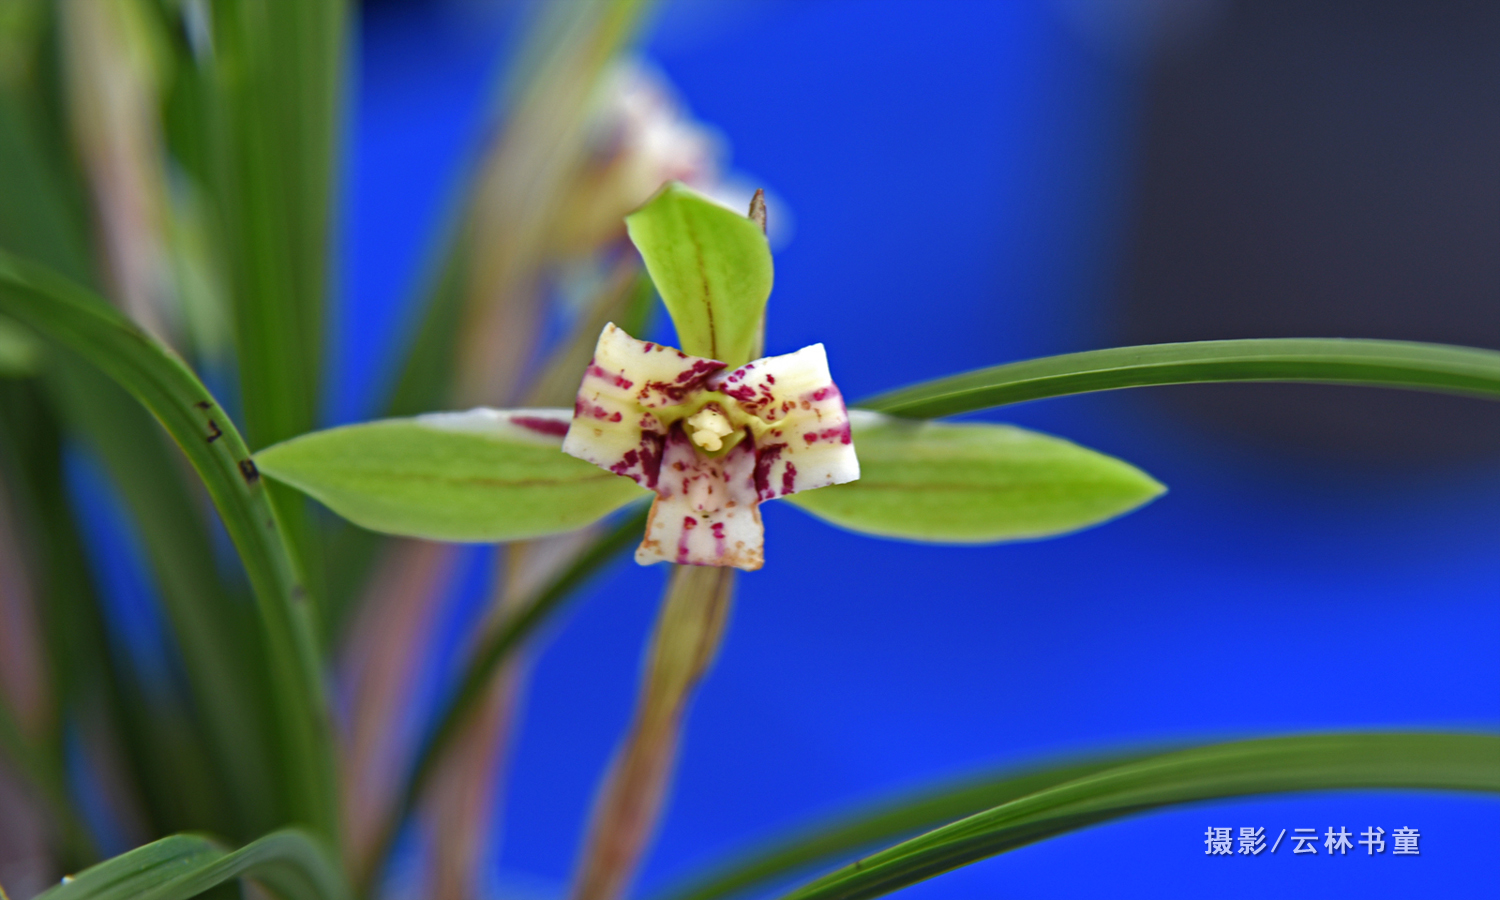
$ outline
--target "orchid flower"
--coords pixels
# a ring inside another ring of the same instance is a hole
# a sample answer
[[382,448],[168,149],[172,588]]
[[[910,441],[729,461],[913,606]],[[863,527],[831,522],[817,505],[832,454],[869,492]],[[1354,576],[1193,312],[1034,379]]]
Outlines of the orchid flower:
[[478,409],[372,422],[305,435],[256,453],[259,471],[309,494],[355,523],[376,531],[442,541],[505,542],[576,531],[653,492],[652,509],[635,560],[757,570],[765,562],[760,504],[779,498],[841,528],[886,538],[947,543],[985,543],[1059,535],[1118,516],[1160,494],[1162,486],[1130,465],[1049,436],[989,423],[920,423],[847,408],[820,343],[780,356],[758,358],[772,279],[770,250],[759,222],[674,183],[626,219],[628,231],[672,320],[680,349],[636,338],[606,323],[582,372],[573,409]]
[[656,493],[643,541],[634,557],[639,564],[667,562],[757,570],[763,565],[763,531],[759,503],[798,492],[856,480],[860,476],[847,413],[840,392],[831,379],[824,347],[818,343],[790,354],[760,359],[735,368],[655,343],[636,340],[611,323],[604,328],[580,387],[562,451],[630,479]]

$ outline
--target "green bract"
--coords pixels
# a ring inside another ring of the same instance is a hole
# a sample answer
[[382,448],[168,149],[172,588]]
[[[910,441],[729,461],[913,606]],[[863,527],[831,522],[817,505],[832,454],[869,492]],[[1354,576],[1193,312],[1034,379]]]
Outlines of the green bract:
[[867,411],[850,410],[861,469],[860,480],[786,498],[791,503],[834,524],[863,533],[910,540],[956,543],[980,543],[1051,536],[1091,526],[1128,512],[1161,494],[1166,488],[1145,473],[1124,462],[1055,437],[1007,425],[930,423],[891,418]]
[[355,524],[381,532],[443,541],[496,542],[536,537],[581,528],[647,493],[632,482],[560,453],[561,432],[566,430],[566,410],[476,411],[380,421],[312,433],[262,450],[254,459],[264,474],[303,490]]
[[681,349],[691,355],[718,360],[734,368],[755,358],[760,328],[773,280],[772,260],[766,238],[756,223],[674,182],[663,187],[646,205],[625,219],[630,237],[640,253],[676,327]]

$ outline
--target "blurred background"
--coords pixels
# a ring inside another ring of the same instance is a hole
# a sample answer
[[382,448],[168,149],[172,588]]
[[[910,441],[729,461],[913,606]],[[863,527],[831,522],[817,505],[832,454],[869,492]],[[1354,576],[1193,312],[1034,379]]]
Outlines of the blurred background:
[[[1264,0],[1013,0],[999,3],[674,0],[658,9],[640,49],[695,117],[720,133],[733,168],[774,195],[771,220],[795,223],[777,254],[767,352],[823,341],[848,397],[1001,361],[1126,343],[1287,335],[1380,337],[1500,346],[1500,7],[1485,3]],[[725,647],[692,712],[675,793],[642,887],[661,886],[733,846],[854,800],[988,767],[1098,748],[1337,728],[1418,726],[1495,729],[1500,710],[1500,409],[1479,401],[1339,387],[1224,385],[1093,395],[1004,409],[996,418],[1059,434],[1141,465],[1172,489],[1148,509],[1090,532],[1054,541],[979,549],[905,546],[843,535],[787,507],[766,510],[769,567],[745,579]],[[1257,897],[1474,895],[1500,875],[1500,803],[1434,796],[1347,794],[1221,805],[1146,817],[1029,848],[909,889],[913,898],[1163,896]],[[506,51],[507,10],[478,2],[366,2],[346,173],[343,376],[328,405],[337,422],[371,415],[406,297],[458,166],[481,132],[496,58]],[[495,880],[545,893],[564,883],[597,777],[626,722],[661,573],[620,563],[541,648],[513,759]],[[1422,858],[1204,858],[1205,826],[1325,827],[1420,827]],[[791,601],[777,590],[790,581],[815,587]]]
[[[711,170],[724,197],[766,187],[777,263],[766,350],[778,354],[821,340],[847,397],[1008,360],[1122,344],[1217,338],[1307,336],[1396,338],[1500,347],[1500,6],[1452,0],[1004,0],[662,0],[643,29],[629,71],[688,130],[686,172]],[[673,798],[639,886],[647,893],[756,838],[865,799],[991,768],[1089,751],[1343,728],[1500,729],[1500,408],[1479,401],[1341,387],[1217,385],[1091,395],[1009,407],[989,417],[1057,434],[1135,463],[1169,486],[1169,494],[1129,517],[1062,540],[984,548],[917,547],[843,534],[788,507],[767,506],[767,569],[744,577],[725,646],[691,711]],[[475,0],[367,0],[358,8],[338,186],[335,290],[319,419],[328,426],[384,415],[438,242],[473,164],[494,135],[496,97],[533,5]],[[1135,819],[1040,844],[908,889],[910,898],[1163,896],[1327,897],[1478,896],[1500,878],[1500,802],[1433,795],[1347,793],[1214,805]],[[664,573],[620,561],[532,648],[531,683],[517,710],[506,784],[493,786],[486,883],[497,897],[555,897],[564,889],[599,777],[626,725]],[[1418,827],[1422,856],[1205,858],[1204,828]],[[421,733],[425,706],[451,682],[460,648],[484,617],[494,553],[471,547],[457,555],[424,653],[403,733]],[[149,669],[153,608],[140,558],[106,504],[90,507],[89,561]],[[68,473],[75,497],[106,496],[100,473],[79,456]]]

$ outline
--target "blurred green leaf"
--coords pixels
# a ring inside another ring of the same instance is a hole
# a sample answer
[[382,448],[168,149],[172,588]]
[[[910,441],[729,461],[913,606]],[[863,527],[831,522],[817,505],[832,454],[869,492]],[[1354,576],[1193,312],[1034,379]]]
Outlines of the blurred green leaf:
[[476,411],[380,421],[316,432],[260,451],[255,460],[265,474],[299,488],[357,524],[386,533],[444,541],[496,542],[536,537],[579,529],[647,493],[633,482],[561,453],[560,443],[572,413],[562,410]]
[[40,266],[0,252],[0,309],[83,357],[123,387],[158,418],[204,482],[242,559],[256,596],[266,640],[266,661],[277,718],[282,798],[289,815],[331,838],[337,835],[334,789],[332,730],[324,697],[322,671],[305,591],[261,479],[233,423],[183,363],[166,348],[85,289]]
[[42,893],[39,897],[51,900],[133,900],[142,893],[222,857],[224,852],[207,838],[194,835],[174,835],[132,850],[91,867]]
[[[125,749],[135,783],[125,788],[142,802],[149,829],[207,827],[248,838],[278,823],[263,708],[269,674],[259,653],[254,608],[240,601],[241,589],[225,587],[214,564],[206,510],[178,456],[147,411],[92,365],[63,347],[52,347],[44,360],[45,390],[32,403],[16,392],[6,412],[16,444],[14,459],[26,466],[29,518],[38,549],[37,578],[46,588],[47,645],[58,696],[57,728],[66,721]],[[121,493],[144,542],[183,660],[191,697],[144,695],[126,667],[112,667],[57,468],[62,425],[70,439],[81,439]],[[90,255],[86,193],[67,132],[69,92],[60,89],[79,73],[65,72],[61,33],[47,39],[52,58],[37,71],[60,81],[54,88],[34,78],[14,85],[15,92],[0,95],[0,245],[46,263],[85,284],[96,279]],[[137,27],[150,27],[148,6],[135,3],[122,13]],[[62,7],[38,3],[50,20]],[[55,736],[47,750],[61,754],[61,737]]]
[[[337,135],[341,129],[348,0],[321,0],[269,5],[258,0],[226,0],[165,10],[171,16],[175,74],[163,106],[163,127],[170,150],[190,184],[178,192],[172,215],[202,222],[198,244],[177,240],[174,246],[189,323],[212,330],[218,296],[227,296],[238,370],[239,403],[228,402],[243,418],[247,443],[259,448],[315,428],[321,387],[332,239]],[[276,484],[266,489],[316,603],[324,596],[323,547],[303,497]]]
[[788,900],[857,900],[880,896],[942,873],[1044,839],[1159,807],[1262,794],[1335,789],[1425,789],[1500,793],[1500,736],[1432,733],[1376,734],[1313,735],[1235,742],[1150,756],[1052,785],[883,850],[785,895]]
[[674,321],[681,349],[690,354],[719,360],[733,367],[749,362],[758,344],[760,329],[773,281],[772,258],[761,227],[744,215],[731,211],[675,182],[663,187],[646,205],[626,218],[629,235],[642,256],[653,281]]
[[199,723],[214,762],[208,765],[209,779],[195,788],[181,766],[163,782],[168,787],[175,778],[183,795],[197,795],[197,807],[210,815],[193,815],[186,820],[193,826],[248,839],[280,824],[275,812],[275,795],[266,788],[274,779],[264,711],[260,705],[263,650],[255,630],[254,607],[229,591],[218,577],[206,514],[184,480],[193,477],[180,467],[159,426],[102,374],[67,350],[60,350],[48,380],[57,408],[63,412],[74,434],[90,447],[124,500],[143,544],[190,688],[192,717]]
[[229,853],[206,838],[194,835],[174,835],[130,851],[84,871],[38,896],[41,900],[187,900],[221,884],[243,877],[256,880],[287,900],[340,900],[352,896],[334,860],[316,839],[294,829],[273,833]]
[[24,377],[36,374],[39,370],[42,358],[42,346],[32,334],[9,318],[0,317],[0,377]]
[[1477,734],[1408,733],[1355,733],[1248,740],[1159,753],[1135,753],[972,780],[871,806],[773,841],[652,900],[708,900],[739,895],[877,843],[965,817],[827,875],[788,896],[799,898],[858,898],[879,896],[947,870],[1057,835],[1164,806],[1270,793],[1341,789],[1419,789],[1500,792],[1500,736]]
[[32,97],[32,101],[0,91],[0,222],[0,247],[43,261],[79,281],[90,281],[93,271],[86,238],[87,208],[80,198],[78,186],[59,163],[66,158],[66,142],[58,135],[49,133],[40,113],[41,101]]
[[882,394],[859,403],[862,408],[915,419],[949,416],[1017,402],[1078,393],[1144,386],[1208,382],[1302,382],[1381,386],[1500,399],[1500,351],[1445,345],[1397,341],[1299,338],[1207,341],[1111,348],[1010,363],[931,381]]
[[211,6],[214,47],[198,65],[210,67],[212,90],[201,93],[200,101],[213,107],[198,110],[196,125],[220,155],[210,187],[229,268],[247,433],[253,446],[262,446],[309,431],[314,425],[319,390],[329,255],[335,137],[341,120],[340,93],[347,14],[344,0],[318,0],[271,6],[252,0],[225,0]]
[[981,543],[1052,536],[1095,525],[1136,508],[1161,494],[1166,489],[1146,474],[1124,462],[1055,437],[1007,425],[910,422],[859,410],[849,411],[861,472],[857,481],[792,495],[785,500],[820,518],[852,531],[906,540],[957,543]]

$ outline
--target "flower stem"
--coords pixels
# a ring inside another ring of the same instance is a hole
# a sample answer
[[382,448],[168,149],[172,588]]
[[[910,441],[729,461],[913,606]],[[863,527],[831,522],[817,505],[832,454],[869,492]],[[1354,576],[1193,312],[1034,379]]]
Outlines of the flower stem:
[[693,690],[716,656],[730,608],[735,569],[718,567],[675,566],[652,638],[634,722],[606,778],[596,802],[572,894],[573,900],[615,900],[624,894],[654,832],[667,794],[683,718]]

